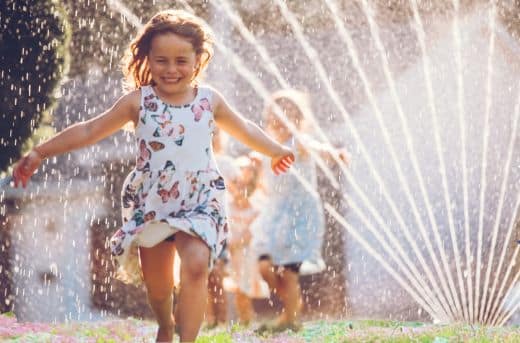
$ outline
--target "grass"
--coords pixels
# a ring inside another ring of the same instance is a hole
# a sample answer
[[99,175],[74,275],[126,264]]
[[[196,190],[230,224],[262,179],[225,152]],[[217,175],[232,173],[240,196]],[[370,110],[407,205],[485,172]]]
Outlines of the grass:
[[[520,326],[513,326],[500,328],[478,327],[457,324],[449,325],[435,325],[416,322],[404,322],[385,320],[364,320],[344,321],[313,321],[304,323],[303,329],[296,333],[288,331],[279,334],[263,337],[255,334],[253,328],[246,328],[236,325],[226,328],[214,329],[210,331],[201,331],[197,343],[265,342],[278,343],[295,343],[318,342],[330,343],[363,342],[421,342],[445,343],[458,342],[472,342],[476,343],[493,342],[520,343]],[[5,342],[92,342],[101,343],[124,342],[152,342],[155,334],[155,326],[152,322],[133,319],[122,320],[118,319],[108,319],[102,322],[75,322],[63,324],[18,323],[12,314],[0,315],[0,341]]]

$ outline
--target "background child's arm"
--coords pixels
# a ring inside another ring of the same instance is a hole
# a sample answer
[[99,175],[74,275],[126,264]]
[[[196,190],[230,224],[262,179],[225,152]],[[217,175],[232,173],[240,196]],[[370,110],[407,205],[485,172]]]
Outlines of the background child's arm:
[[280,144],[271,138],[253,122],[247,119],[232,109],[218,92],[215,92],[214,111],[215,120],[219,127],[252,149],[272,158],[272,168],[276,173],[286,171],[294,160],[294,156],[290,149]]
[[325,143],[321,143],[312,139],[307,140],[307,145],[304,149],[311,149],[317,152],[329,163],[334,162],[334,156],[336,156],[346,164],[348,165],[349,163],[348,151],[342,147],[337,148]]
[[13,172],[14,181],[16,187],[20,181],[24,187],[30,177],[40,165],[43,159],[54,156],[96,143],[117,131],[130,121],[137,123],[139,109],[140,95],[139,91],[134,91],[122,97],[107,111],[89,120],[71,125],[45,142],[37,146],[28,154],[18,161]]

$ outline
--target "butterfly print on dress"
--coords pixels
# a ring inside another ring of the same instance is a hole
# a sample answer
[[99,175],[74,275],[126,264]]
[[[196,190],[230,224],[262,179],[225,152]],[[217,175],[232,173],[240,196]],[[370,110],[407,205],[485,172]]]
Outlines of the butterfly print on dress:
[[156,141],[153,141],[149,142],[149,144],[150,148],[151,147],[154,152],[161,150],[165,148],[165,145],[163,143]]
[[148,161],[150,160],[151,156],[151,152],[146,146],[146,142],[143,138],[140,142],[139,147],[139,154],[136,165],[136,169],[140,171],[150,170],[149,169],[149,165]]
[[153,112],[157,110],[158,109],[158,105],[156,101],[154,101],[155,96],[153,94],[149,94],[149,95],[144,97],[143,100],[143,104],[145,109]]
[[179,189],[179,181],[176,181],[173,185],[170,190],[163,188],[158,189],[157,194],[160,196],[163,203],[167,203],[170,199],[178,199],[180,195]]
[[204,112],[207,111],[211,111],[211,106],[209,100],[206,98],[204,98],[200,100],[198,104],[196,104],[192,105],[191,109],[194,114],[194,119],[197,123],[202,117]]

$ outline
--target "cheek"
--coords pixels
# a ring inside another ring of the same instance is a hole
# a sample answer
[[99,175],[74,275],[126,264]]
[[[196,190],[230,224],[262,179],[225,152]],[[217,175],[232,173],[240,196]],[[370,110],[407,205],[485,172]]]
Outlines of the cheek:
[[155,63],[150,63],[149,66],[150,70],[152,74],[160,72],[163,68],[161,64]]

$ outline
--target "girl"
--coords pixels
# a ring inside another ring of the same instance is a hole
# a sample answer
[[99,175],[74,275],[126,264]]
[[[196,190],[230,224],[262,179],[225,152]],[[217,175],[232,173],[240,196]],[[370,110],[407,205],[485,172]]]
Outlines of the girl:
[[257,261],[255,254],[250,248],[250,244],[253,234],[250,229],[250,225],[259,214],[259,210],[251,204],[250,197],[256,189],[258,176],[250,159],[244,155],[235,160],[236,164],[239,169],[239,174],[229,184],[229,191],[232,196],[229,206],[230,229],[229,242],[228,246],[231,256],[230,264],[231,268],[230,275],[234,286],[232,290],[235,292],[235,303],[240,324],[247,326],[253,318],[254,313],[251,298],[269,298],[269,290],[267,285],[263,280],[258,272]]
[[[226,295],[223,286],[223,280],[226,275],[226,265],[228,261],[228,254],[227,247],[224,247],[215,262],[214,266],[210,272],[208,278],[208,298],[205,316],[207,329],[211,329],[217,327],[218,325],[225,326],[227,322],[227,310],[228,304]],[[226,183],[229,192],[230,189],[229,181],[233,178],[236,173],[234,166],[234,159],[230,156],[225,154],[225,148],[227,144],[227,136],[217,128],[213,131],[212,146],[213,151],[218,168]]]
[[[321,249],[325,226],[323,211],[320,199],[311,196],[294,175],[287,175],[275,181],[266,171],[265,162],[262,169],[263,183],[262,188],[265,193],[262,212],[252,226],[254,234],[253,245],[259,259],[260,272],[274,294],[279,297],[283,305],[282,313],[274,325],[262,325],[258,331],[282,331],[286,329],[299,330],[299,317],[302,304],[299,282],[299,272],[310,274],[322,271],[325,267],[321,254]],[[330,158],[333,153],[345,161],[346,157],[343,149],[338,150],[317,142],[306,134],[307,128],[307,119],[311,119],[310,110],[305,95],[295,90],[284,90],[273,94],[271,103],[267,105],[264,115],[268,133],[281,143],[294,144],[293,135],[274,113],[273,103],[279,106],[287,118],[305,138],[306,146],[296,145],[298,172],[316,188],[316,167],[309,153],[310,148],[319,153],[325,158]]]
[[[290,149],[272,140],[257,126],[233,110],[216,90],[198,85],[197,79],[208,63],[212,55],[209,30],[201,20],[185,11],[161,11],[151,18],[129,47],[124,73],[131,90],[123,96],[107,111],[92,119],[71,126],[36,147],[19,161],[13,171],[15,187],[19,184],[25,185],[44,159],[95,143],[114,133],[128,123],[134,124],[138,153],[135,169],[128,175],[122,190],[123,226],[111,238],[111,249],[118,266],[118,277],[122,280],[135,283],[144,280],[149,302],[158,322],[157,341],[171,341],[177,324],[181,342],[195,341],[203,317],[207,295],[206,285],[209,268],[225,243],[227,230],[224,202],[225,185],[217,169],[211,147],[211,137],[215,124],[245,144],[270,158],[273,171],[277,174],[287,171],[294,158]],[[176,312],[176,324],[172,314],[173,264],[175,249],[182,260],[180,289]]]

